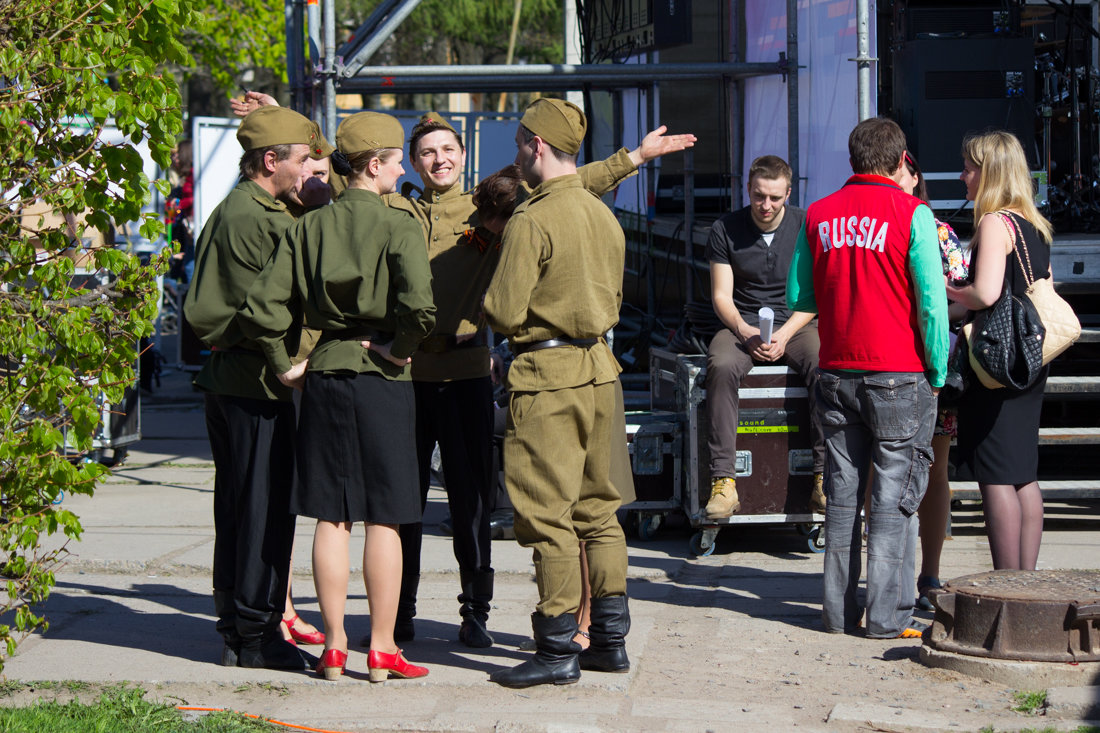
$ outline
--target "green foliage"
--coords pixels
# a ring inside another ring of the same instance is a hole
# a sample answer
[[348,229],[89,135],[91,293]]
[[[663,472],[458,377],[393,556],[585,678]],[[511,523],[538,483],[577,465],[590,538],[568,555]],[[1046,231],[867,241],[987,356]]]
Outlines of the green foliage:
[[1013,694],[1013,699],[1016,704],[1012,708],[1013,711],[1031,715],[1038,714],[1046,707],[1047,701],[1047,690],[1039,691],[1015,691]]
[[[0,569],[7,592],[0,595],[0,666],[24,634],[46,624],[32,609],[48,596],[63,551],[42,552],[41,538],[62,531],[70,540],[81,536],[78,517],[51,502],[61,492],[90,494],[106,468],[72,459],[89,448],[100,421],[99,399],[120,402],[125,386],[133,382],[137,340],[151,332],[156,308],[155,275],[165,260],[143,267],[136,256],[111,248],[95,248],[83,265],[98,276],[99,284],[77,285],[72,246],[94,230],[109,232],[113,223],[137,222],[143,235],[154,240],[163,229],[155,214],[142,212],[150,187],[134,144],[145,139],[155,160],[167,167],[171,147],[182,128],[179,93],[174,78],[159,71],[166,64],[188,64],[191,60],[177,37],[179,28],[202,24],[187,0],[0,0],[0,128],[4,135],[0,183],[7,205],[0,209]],[[108,123],[121,132],[123,143],[109,145],[98,138]]]
[[217,87],[228,96],[239,95],[238,74],[244,70],[267,70],[274,78],[286,81],[286,54],[284,4],[273,0],[208,0],[200,4],[205,5],[201,23],[182,25],[179,30],[181,39],[194,58],[194,64],[182,69],[186,77],[200,70],[209,73]]
[[150,702],[144,699],[145,690],[119,686],[108,690],[93,704],[87,705],[75,700],[64,704],[53,701],[38,701],[29,707],[13,708],[0,708],[0,733],[20,731],[50,731],[54,733],[84,733],[88,731],[102,731],[142,733],[153,731],[160,733],[252,733],[278,730],[273,724],[229,712],[217,712],[205,714],[193,721],[186,721],[181,711],[169,705]]
[[[504,63],[513,19],[515,0],[423,0],[394,33],[389,62],[395,64],[471,64]],[[521,11],[515,59],[533,63],[561,63],[563,56],[563,7],[560,0],[523,0]],[[355,27],[366,20],[382,0],[336,0],[336,14],[340,22]]]

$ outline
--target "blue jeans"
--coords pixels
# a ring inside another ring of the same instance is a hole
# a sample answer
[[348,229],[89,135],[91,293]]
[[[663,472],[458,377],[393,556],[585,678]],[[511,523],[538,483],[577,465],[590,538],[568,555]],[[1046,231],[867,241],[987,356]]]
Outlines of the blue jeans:
[[914,599],[914,569],[917,533],[916,511],[926,490],[932,458],[931,440],[936,416],[936,401],[925,374],[909,372],[838,372],[819,370],[817,385],[817,408],[826,443],[825,491],[827,498],[825,536],[823,622],[828,633],[853,632],[859,625],[863,611],[856,596],[861,570],[861,530],[859,518],[870,468],[874,466],[867,550],[866,636],[887,639],[898,636],[911,622]]

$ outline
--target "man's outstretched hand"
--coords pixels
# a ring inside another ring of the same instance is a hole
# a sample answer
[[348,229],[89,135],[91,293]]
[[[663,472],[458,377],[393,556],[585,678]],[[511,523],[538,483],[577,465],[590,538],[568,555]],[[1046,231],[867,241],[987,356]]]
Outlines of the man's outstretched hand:
[[667,154],[680,151],[693,146],[697,139],[695,135],[690,133],[671,135],[666,135],[667,126],[663,125],[648,133],[643,139],[639,147],[629,153],[631,159],[637,167],[653,159]]
[[230,99],[230,107],[234,114],[240,117],[244,117],[251,112],[263,106],[279,106],[278,102],[270,95],[264,93],[253,91],[248,91],[241,97]]

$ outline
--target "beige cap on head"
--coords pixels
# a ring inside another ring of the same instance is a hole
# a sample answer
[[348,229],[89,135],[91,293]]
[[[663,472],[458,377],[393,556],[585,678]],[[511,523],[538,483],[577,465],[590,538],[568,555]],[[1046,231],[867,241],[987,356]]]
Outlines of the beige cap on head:
[[310,157],[318,160],[330,156],[336,149],[324,136],[321,131],[320,126],[315,122],[311,122],[314,130],[315,139],[311,145]]
[[458,132],[445,116],[437,112],[429,111],[418,120],[418,125],[434,124],[445,128],[458,135]]
[[348,117],[339,125],[336,135],[336,148],[346,155],[378,149],[389,148],[401,148],[404,144],[404,131],[400,122],[394,116],[370,111],[357,113]]
[[529,105],[520,121],[522,125],[554,147],[570,155],[577,155],[586,132],[587,122],[583,111],[576,105],[566,101],[557,99],[541,98]]
[[245,151],[285,144],[305,144],[310,146],[312,152],[315,148],[315,123],[297,112],[283,107],[271,106],[263,106],[249,113],[242,121],[237,131],[237,139]]

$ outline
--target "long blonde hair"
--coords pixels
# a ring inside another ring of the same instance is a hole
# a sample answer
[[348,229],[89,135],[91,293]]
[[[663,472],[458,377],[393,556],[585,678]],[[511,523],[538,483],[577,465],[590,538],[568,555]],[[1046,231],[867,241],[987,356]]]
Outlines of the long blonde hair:
[[975,230],[983,215],[1007,208],[1019,211],[1038,231],[1042,239],[1049,244],[1052,239],[1053,226],[1038,210],[1034,203],[1034,187],[1024,152],[1019,140],[1012,133],[997,130],[969,136],[963,141],[962,152],[964,158],[980,171],[973,213]]

